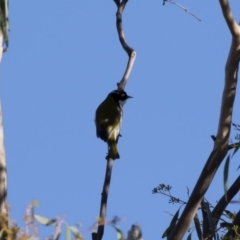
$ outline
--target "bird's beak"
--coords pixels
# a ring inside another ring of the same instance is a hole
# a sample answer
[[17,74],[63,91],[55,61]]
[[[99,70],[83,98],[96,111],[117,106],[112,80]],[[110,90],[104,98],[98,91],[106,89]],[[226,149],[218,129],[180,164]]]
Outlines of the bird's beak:
[[131,96],[127,96],[127,100],[129,98],[134,98]]

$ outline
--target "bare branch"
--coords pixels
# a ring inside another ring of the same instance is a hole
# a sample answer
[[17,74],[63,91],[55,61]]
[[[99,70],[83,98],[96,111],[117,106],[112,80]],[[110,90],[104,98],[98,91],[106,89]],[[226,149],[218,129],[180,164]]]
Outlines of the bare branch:
[[[217,226],[219,219],[223,212],[236,194],[239,192],[240,186],[240,176],[239,176],[228,190],[227,193],[227,195],[224,194],[215,207],[212,212],[212,216],[214,221],[215,226]],[[227,202],[226,200],[227,198]]]
[[106,217],[107,203],[109,190],[111,178],[113,163],[113,159],[109,158],[108,157],[107,162],[106,171],[102,194],[100,210],[100,218],[101,224],[98,224],[97,237],[96,234],[94,234],[92,236],[93,240],[95,239],[100,240],[102,239],[104,232],[105,221]]
[[[2,113],[1,102],[0,105],[0,213],[7,213],[8,209],[7,208],[7,176],[6,163],[5,148],[4,143],[4,139],[3,122]],[[0,29],[0,62],[1,62],[3,51],[3,47],[4,37],[2,32]]]
[[186,8],[177,3],[172,1],[173,0],[162,0],[164,1],[163,4],[164,6],[166,1],[167,2],[175,5],[179,7],[189,14],[195,18],[199,21],[201,21],[201,19],[197,17],[193,14]]
[[[122,1],[119,5],[117,4],[118,7],[116,15],[116,25],[119,38],[121,44],[123,48],[126,52],[127,53],[129,58],[128,62],[127,67],[121,81],[117,85],[119,89],[124,89],[127,81],[129,77],[132,70],[133,66],[136,56],[136,52],[130,47],[128,45],[125,39],[122,23],[122,14],[125,7],[128,1],[129,0],[122,0]],[[116,0],[114,0],[115,2],[116,3]]]
[[230,31],[232,35],[238,36],[239,38],[240,31],[240,27],[235,20],[230,7],[228,0],[219,0],[219,1],[222,11],[224,17]]
[[228,23],[233,38],[230,50],[225,69],[225,83],[224,90],[222,95],[222,99],[221,110],[219,119],[218,130],[216,138],[214,142],[214,147],[207,161],[195,186],[187,204],[178,222],[172,232],[169,240],[178,240],[182,239],[196,213],[197,209],[210,185],[215,175],[215,174],[228,151],[228,144],[231,127],[233,107],[236,93],[237,80],[239,60],[240,60],[240,31],[235,31],[236,29],[235,25],[233,22],[227,0],[220,0],[220,3],[223,9],[223,13],[225,18]]
[[[127,53],[129,57],[128,64],[122,79],[117,85],[119,89],[124,89],[127,81],[130,75],[136,56],[136,52],[131,48],[130,48],[126,42],[122,25],[122,14],[125,7],[128,1],[129,0],[114,0],[115,3],[117,7],[116,20],[116,25],[120,42],[123,48]],[[105,223],[107,206],[108,194],[110,185],[112,169],[113,165],[113,159],[107,157],[107,164],[105,177],[102,194],[100,210],[100,213],[97,233],[93,233],[92,236],[92,240],[101,240],[103,236],[104,232],[104,227]]]

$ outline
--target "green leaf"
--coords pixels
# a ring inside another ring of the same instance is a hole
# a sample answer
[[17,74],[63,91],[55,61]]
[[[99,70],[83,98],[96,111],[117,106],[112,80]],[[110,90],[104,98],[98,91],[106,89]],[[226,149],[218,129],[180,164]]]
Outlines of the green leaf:
[[169,230],[169,226],[164,232],[162,236],[162,238],[164,238],[168,236]]
[[69,230],[76,236],[79,235],[79,231],[76,227],[72,226],[68,226]]
[[199,219],[197,213],[194,218],[194,222],[196,230],[198,237],[199,240],[202,240],[203,238],[201,227]]
[[79,231],[76,227],[72,226],[68,226],[68,229],[72,232],[75,237],[76,240],[83,240],[83,239],[80,232]]
[[38,215],[34,214],[34,217],[37,221],[46,226],[51,225],[55,226],[56,225],[55,222],[56,224],[56,219],[49,219]]
[[228,177],[229,169],[230,155],[228,155],[228,156],[225,163],[224,168],[224,188],[225,198],[227,202],[227,198],[228,182]]
[[211,212],[209,206],[209,204],[205,202],[205,206],[207,213],[208,219],[212,234],[213,238],[216,240],[215,226],[213,220]]
[[233,145],[235,145],[233,154],[232,155],[232,156],[239,150],[240,146],[240,142],[235,144]]
[[171,221],[170,225],[169,226],[165,231],[162,236],[162,238],[164,238],[168,236],[169,236],[169,235],[172,231],[175,226],[178,219],[179,213],[180,208],[179,210],[178,208],[178,210],[175,214],[172,220]]
[[187,240],[191,240],[191,234],[193,233],[190,233],[187,238]]
[[71,240],[71,232],[68,225],[66,225],[66,240]]
[[233,222],[235,218],[235,215],[231,212],[227,210],[224,210],[228,216]]
[[113,226],[117,232],[117,240],[124,240],[124,236],[123,232],[119,229],[117,225],[113,224]]

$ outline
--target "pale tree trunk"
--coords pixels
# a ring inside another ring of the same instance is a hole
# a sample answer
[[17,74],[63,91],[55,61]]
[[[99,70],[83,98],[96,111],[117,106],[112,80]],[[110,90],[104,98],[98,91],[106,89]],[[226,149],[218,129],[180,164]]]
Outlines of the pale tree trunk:
[[181,217],[179,219],[168,240],[181,240],[186,232],[189,226],[192,221],[199,206],[215,175],[215,174],[227,153],[229,149],[229,137],[231,128],[233,108],[236,91],[238,76],[238,71],[240,56],[240,26],[235,20],[231,11],[230,6],[228,0],[219,0],[223,15],[232,36],[232,40],[230,49],[225,68],[225,83],[222,96],[222,101],[217,134],[215,140],[213,149],[194,188],[186,206],[182,213]]

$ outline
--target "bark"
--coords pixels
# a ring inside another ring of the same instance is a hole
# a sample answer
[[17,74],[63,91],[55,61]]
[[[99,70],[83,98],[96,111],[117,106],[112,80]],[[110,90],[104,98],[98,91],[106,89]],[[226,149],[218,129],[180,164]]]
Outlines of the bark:
[[[1,102],[0,104],[0,213],[7,213],[7,205],[6,201],[7,195],[7,180],[6,161],[5,152],[4,141],[3,122],[2,117],[2,113]],[[0,63],[2,59],[3,49],[3,35],[1,30],[0,33]]]
[[119,1],[121,0],[114,0],[117,6],[116,21],[116,25],[120,43],[127,54],[129,58],[128,61],[126,69],[121,81],[117,85],[119,89],[124,89],[131,72],[136,58],[136,53],[133,48],[129,47],[129,46],[126,41],[123,29],[122,22],[122,14],[125,7],[128,1],[129,0],[122,0],[122,2]]
[[240,54],[240,27],[234,19],[229,5],[228,0],[219,0],[222,11],[227,24],[232,36],[232,41],[228,58],[226,63],[225,70],[225,83],[223,92],[222,97],[222,101],[217,134],[213,149],[207,161],[195,186],[187,204],[179,220],[171,234],[168,240],[178,240],[182,239],[195,215],[196,212],[215,175],[215,174],[228,151],[228,143],[231,127],[232,116],[234,101],[236,93],[237,79],[238,69]]
[[[113,0],[115,3],[117,7],[116,20],[116,25],[119,38],[121,45],[128,55],[129,59],[128,60],[127,66],[121,81],[117,85],[119,90],[120,89],[124,89],[131,72],[133,67],[134,62],[136,57],[136,53],[133,49],[129,47],[125,39],[122,23],[122,14],[125,7],[128,1],[129,0]],[[92,233],[92,240],[99,240],[103,239],[105,222],[106,218],[107,206],[108,195],[110,186],[112,170],[113,166],[113,159],[109,158],[107,158],[107,164],[104,183],[103,186],[100,208],[100,220],[99,220],[97,233]]]

